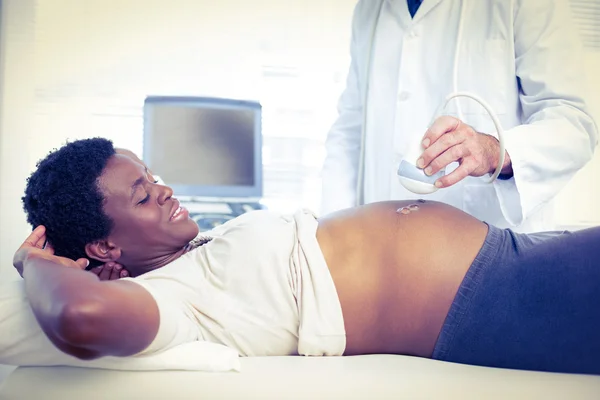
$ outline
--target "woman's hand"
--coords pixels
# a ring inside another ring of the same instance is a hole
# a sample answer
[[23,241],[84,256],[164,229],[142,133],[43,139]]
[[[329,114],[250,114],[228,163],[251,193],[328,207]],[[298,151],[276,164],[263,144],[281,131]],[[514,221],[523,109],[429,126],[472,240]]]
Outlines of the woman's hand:
[[35,258],[40,259],[45,259],[54,263],[62,266],[84,270],[89,264],[89,260],[85,258],[81,258],[75,261],[65,257],[54,256],[54,250],[47,240],[45,232],[45,227],[40,225],[33,230],[16,252],[13,258],[13,264],[22,278],[24,265],[27,260]]
[[[23,277],[23,272],[24,262],[28,259],[34,258],[45,259],[67,267],[73,268],[84,269],[89,265],[89,260],[82,258],[76,261],[63,257],[55,256],[53,247],[47,241],[44,226],[37,226],[27,238],[14,255],[13,264],[17,270],[21,277]],[[119,264],[112,261],[101,266],[91,269],[91,272],[98,276],[100,280],[113,280],[129,276],[128,271]]]
[[100,280],[116,280],[116,279],[128,277],[129,275],[128,271],[120,264],[115,262],[109,262],[99,266],[91,269],[90,271],[98,276]]

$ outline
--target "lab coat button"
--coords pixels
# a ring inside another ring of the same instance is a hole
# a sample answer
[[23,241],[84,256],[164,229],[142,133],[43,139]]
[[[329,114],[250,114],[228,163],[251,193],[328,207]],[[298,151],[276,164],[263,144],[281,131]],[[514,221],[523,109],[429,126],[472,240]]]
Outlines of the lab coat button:
[[410,31],[408,35],[410,37],[408,38],[413,38],[417,37],[417,33],[413,30],[411,31]]

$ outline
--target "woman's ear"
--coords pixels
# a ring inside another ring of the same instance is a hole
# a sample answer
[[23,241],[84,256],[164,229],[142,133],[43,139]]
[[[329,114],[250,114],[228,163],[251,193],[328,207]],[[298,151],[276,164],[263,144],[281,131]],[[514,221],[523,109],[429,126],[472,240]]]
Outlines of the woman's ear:
[[88,258],[97,260],[103,263],[111,261],[117,261],[121,256],[121,249],[117,247],[112,243],[105,240],[101,240],[86,244],[85,249]]

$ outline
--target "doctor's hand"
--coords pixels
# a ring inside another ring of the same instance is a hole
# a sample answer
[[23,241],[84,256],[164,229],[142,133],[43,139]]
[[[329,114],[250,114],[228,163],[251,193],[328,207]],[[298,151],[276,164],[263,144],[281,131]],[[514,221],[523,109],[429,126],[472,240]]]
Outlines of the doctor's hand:
[[[477,132],[471,127],[457,118],[449,116],[441,116],[435,120],[424,136],[422,144],[425,149],[417,163],[418,168],[423,168],[426,175],[433,175],[453,162],[461,164],[453,171],[437,180],[434,185],[439,188],[449,187],[469,176],[477,177],[494,173],[499,161],[499,141],[493,136]],[[512,175],[512,164],[509,156],[506,152],[501,173]]]

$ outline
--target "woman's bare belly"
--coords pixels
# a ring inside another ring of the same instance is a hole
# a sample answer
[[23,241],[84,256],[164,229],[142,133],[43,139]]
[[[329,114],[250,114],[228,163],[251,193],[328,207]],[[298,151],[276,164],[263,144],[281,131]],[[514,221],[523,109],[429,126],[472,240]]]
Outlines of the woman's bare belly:
[[[461,282],[483,243],[487,232],[487,225],[459,210],[437,202],[392,201],[372,204],[332,214],[320,219],[317,237],[333,278],[342,307],[347,339],[345,355],[381,353],[402,354],[430,357],[447,313]],[[419,206],[406,214],[396,210],[414,204]]]

